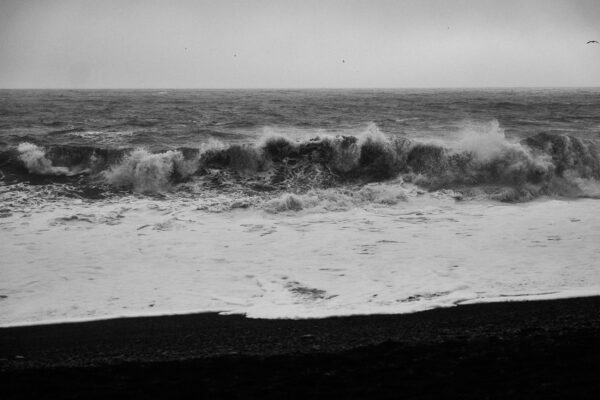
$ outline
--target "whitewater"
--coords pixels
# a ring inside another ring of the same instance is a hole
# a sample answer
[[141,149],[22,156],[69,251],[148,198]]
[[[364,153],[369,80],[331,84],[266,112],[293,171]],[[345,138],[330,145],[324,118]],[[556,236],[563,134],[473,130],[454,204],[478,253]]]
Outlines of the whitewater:
[[404,313],[469,303],[567,297],[600,294],[600,91],[565,90],[457,91],[79,91],[0,91],[0,327],[133,316],[199,312],[241,313],[253,318],[307,318],[357,314]]

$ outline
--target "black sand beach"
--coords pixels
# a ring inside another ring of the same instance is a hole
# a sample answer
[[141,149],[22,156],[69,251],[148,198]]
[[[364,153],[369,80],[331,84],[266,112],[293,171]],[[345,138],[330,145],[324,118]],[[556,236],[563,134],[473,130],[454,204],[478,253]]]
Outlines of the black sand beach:
[[596,398],[600,393],[600,296],[575,299],[469,305],[405,315],[381,315],[305,320],[260,320],[212,314],[133,318],[90,322],[0,329],[0,398],[164,398],[178,396],[249,398],[339,398],[528,398]]

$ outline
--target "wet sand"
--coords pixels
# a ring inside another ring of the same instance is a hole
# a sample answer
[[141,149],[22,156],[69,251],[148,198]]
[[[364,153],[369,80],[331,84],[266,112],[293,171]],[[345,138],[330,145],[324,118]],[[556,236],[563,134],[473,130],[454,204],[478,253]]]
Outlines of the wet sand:
[[341,397],[366,398],[596,398],[600,393],[600,296],[575,299],[466,305],[405,315],[378,315],[302,320],[271,320],[249,319],[239,316],[221,316],[213,313],[172,316],[129,318],[89,322],[0,329],[0,398],[164,398],[187,395],[238,398],[337,398]]

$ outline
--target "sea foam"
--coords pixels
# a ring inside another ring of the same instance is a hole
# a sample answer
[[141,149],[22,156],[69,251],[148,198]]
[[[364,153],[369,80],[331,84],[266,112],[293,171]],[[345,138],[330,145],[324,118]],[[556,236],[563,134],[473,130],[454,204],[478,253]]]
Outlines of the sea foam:
[[107,182],[118,187],[129,187],[138,192],[158,192],[166,190],[170,187],[174,176],[184,178],[194,173],[197,167],[197,161],[184,158],[181,152],[177,151],[169,151],[162,153],[154,154],[140,148],[133,151],[125,157],[122,162],[106,171],[103,174]]
[[18,145],[17,150],[19,153],[19,158],[30,173],[42,175],[59,175],[71,176],[76,174],[79,172],[73,171],[67,167],[54,166],[51,160],[48,159],[44,150],[36,145],[31,143],[24,142]]

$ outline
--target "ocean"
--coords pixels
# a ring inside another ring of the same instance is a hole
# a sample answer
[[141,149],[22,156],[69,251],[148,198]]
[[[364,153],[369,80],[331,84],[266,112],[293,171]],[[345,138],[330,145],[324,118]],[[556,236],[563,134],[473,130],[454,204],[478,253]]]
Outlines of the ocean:
[[405,313],[469,303],[569,297],[600,294],[600,89],[369,90],[0,90],[0,327],[133,316],[211,311],[243,314],[253,318],[302,318],[360,314]]

